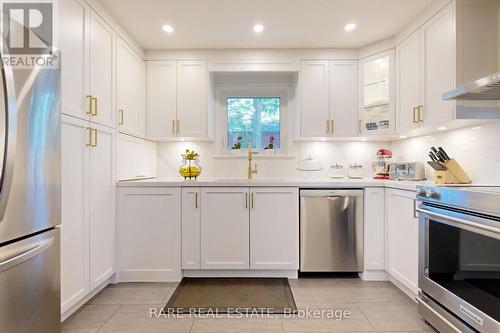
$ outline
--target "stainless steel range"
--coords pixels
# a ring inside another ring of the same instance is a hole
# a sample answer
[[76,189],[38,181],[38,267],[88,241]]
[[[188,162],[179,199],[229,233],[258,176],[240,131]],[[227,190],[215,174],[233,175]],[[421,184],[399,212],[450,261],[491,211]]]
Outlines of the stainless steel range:
[[441,332],[500,332],[500,187],[424,187],[419,187],[417,198],[421,201],[418,208],[419,216],[419,287],[421,291],[419,298],[419,310],[426,320]]

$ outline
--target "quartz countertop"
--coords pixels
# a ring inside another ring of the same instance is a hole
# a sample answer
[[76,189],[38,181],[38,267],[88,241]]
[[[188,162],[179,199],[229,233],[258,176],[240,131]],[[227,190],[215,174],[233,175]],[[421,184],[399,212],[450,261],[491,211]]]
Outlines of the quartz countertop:
[[177,178],[152,178],[150,179],[142,179],[122,181],[117,182],[119,187],[238,187],[242,186],[263,187],[289,187],[312,188],[328,188],[332,187],[337,188],[354,188],[377,187],[386,187],[414,191],[418,185],[434,185],[433,181],[407,181],[385,180],[377,180],[369,178],[357,179],[351,179],[347,178],[339,179],[302,179],[298,178],[288,179],[255,179],[251,180],[237,179],[221,179],[201,178],[197,180],[185,180]]

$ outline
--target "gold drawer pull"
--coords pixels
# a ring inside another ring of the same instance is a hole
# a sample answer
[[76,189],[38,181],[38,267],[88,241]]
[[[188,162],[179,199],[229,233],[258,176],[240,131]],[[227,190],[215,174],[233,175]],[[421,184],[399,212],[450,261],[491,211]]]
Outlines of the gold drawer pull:
[[118,125],[124,125],[124,110],[122,109],[118,109],[119,117],[119,121]]

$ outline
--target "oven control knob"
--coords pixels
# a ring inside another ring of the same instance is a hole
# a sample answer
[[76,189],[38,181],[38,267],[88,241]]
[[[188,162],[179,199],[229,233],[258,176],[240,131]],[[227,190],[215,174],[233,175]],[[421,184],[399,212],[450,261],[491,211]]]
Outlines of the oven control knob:
[[440,194],[438,192],[434,191],[430,190],[432,191],[428,191],[428,193],[426,193],[427,197],[428,197],[435,200],[439,200],[440,198]]
[[419,190],[417,194],[417,196],[424,197],[424,198],[427,197],[427,191],[425,190]]

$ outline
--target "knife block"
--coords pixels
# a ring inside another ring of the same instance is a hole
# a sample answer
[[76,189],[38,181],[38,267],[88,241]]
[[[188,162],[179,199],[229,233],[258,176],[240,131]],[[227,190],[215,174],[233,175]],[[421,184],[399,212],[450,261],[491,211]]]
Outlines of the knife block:
[[442,164],[446,167],[446,170],[440,171],[435,170],[434,182],[438,184],[467,184],[471,183],[471,179],[467,175],[460,165],[453,159],[452,159]]

